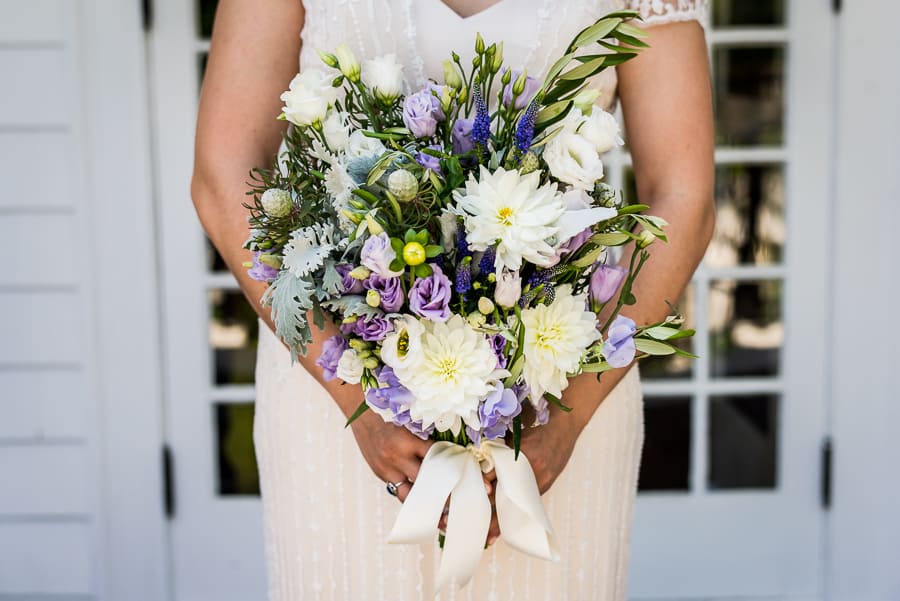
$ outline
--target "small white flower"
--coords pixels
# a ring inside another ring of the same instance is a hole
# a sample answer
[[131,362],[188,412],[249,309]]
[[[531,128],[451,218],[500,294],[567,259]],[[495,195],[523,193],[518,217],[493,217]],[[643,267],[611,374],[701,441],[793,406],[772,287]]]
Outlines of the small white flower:
[[570,184],[576,189],[587,190],[592,190],[596,182],[602,179],[604,174],[603,164],[593,143],[581,135],[570,131],[563,130],[548,142],[543,153],[542,157],[547,164],[552,175],[561,181]]
[[356,58],[350,49],[346,44],[342,43],[335,48],[335,53],[341,73],[351,81],[358,81],[360,76],[360,65]]
[[290,241],[285,245],[283,253],[283,267],[297,277],[303,277],[314,271],[323,265],[325,258],[340,246],[335,244],[332,239],[333,233],[333,228],[330,224],[322,225],[317,224],[296,230],[292,233]]
[[402,65],[398,63],[394,54],[389,54],[366,61],[362,67],[362,80],[365,85],[370,88],[375,96],[382,102],[388,104],[394,101],[401,95],[403,82],[402,71]]
[[503,270],[498,272],[494,296],[494,299],[497,304],[505,308],[511,308],[515,306],[521,296],[522,288],[521,278],[518,271]]
[[448,252],[456,246],[458,230],[458,216],[454,213],[445,210],[440,216],[439,220],[441,233],[441,244],[444,252]]
[[464,192],[458,190],[453,193],[458,213],[465,217],[466,238],[471,250],[482,251],[496,243],[495,269],[499,272],[505,268],[516,270],[520,268],[523,260],[529,261],[537,265],[547,265],[554,254],[554,249],[547,241],[557,234],[556,220],[565,212],[555,184],[540,185],[540,172],[534,172],[522,175],[516,170],[506,170],[500,167],[493,174],[482,165],[479,180],[470,175]]
[[396,369],[407,369],[414,365],[421,357],[421,339],[426,330],[421,322],[413,316],[406,315],[393,322],[394,330],[382,341],[381,356],[383,363]]
[[345,112],[330,111],[322,124],[322,133],[331,152],[337,153],[346,151],[349,141],[350,132],[347,120],[348,116]]
[[274,188],[270,188],[263,193],[260,199],[260,204],[262,205],[264,212],[270,216],[278,218],[287,216],[291,211],[293,204],[290,192],[282,189]]
[[523,373],[524,378],[529,387],[532,400],[540,399],[546,391],[558,398],[568,385],[567,374],[578,371],[585,351],[590,345],[601,337],[595,314],[585,309],[587,300],[585,294],[573,295],[570,284],[557,287],[554,301],[549,305],[540,305],[522,310],[522,322],[525,327],[524,348],[525,363]]
[[601,154],[625,143],[621,137],[619,124],[613,115],[601,109],[597,108],[588,115],[582,116],[578,130],[579,134],[593,144],[596,151]]
[[380,156],[387,150],[379,139],[370,137],[365,135],[362,130],[355,130],[350,135],[346,150],[346,156],[350,159],[367,157]]
[[336,376],[342,380],[350,384],[358,384],[363,374],[364,366],[363,362],[359,357],[356,351],[351,348],[347,348],[342,354],[338,362],[336,372]]
[[296,125],[305,127],[321,121],[325,118],[328,110],[337,98],[337,91],[331,84],[331,78],[323,71],[313,68],[309,68],[298,74],[291,82],[288,90],[281,95],[281,99],[285,104],[283,112],[287,120]]

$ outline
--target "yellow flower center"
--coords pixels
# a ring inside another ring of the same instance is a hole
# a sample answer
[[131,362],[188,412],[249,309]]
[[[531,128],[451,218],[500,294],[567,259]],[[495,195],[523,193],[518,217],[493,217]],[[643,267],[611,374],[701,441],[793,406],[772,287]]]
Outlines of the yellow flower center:
[[416,266],[422,264],[426,258],[426,253],[424,247],[419,242],[409,242],[404,247],[402,253],[403,259],[409,266]]
[[502,223],[507,226],[511,225],[511,219],[513,212],[510,207],[502,207],[498,212],[498,220]]
[[435,367],[438,375],[441,377],[444,383],[452,383],[456,381],[458,369],[459,369],[458,362],[455,357],[442,357],[444,358],[437,359]]
[[559,343],[562,337],[561,329],[559,325],[555,325],[540,329],[536,333],[536,345],[545,348],[552,348]]

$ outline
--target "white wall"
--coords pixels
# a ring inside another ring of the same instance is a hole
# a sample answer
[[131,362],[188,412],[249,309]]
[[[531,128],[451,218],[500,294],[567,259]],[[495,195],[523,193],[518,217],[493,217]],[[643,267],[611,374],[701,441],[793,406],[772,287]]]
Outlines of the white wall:
[[829,599],[840,601],[895,601],[900,599],[900,439],[900,394],[897,382],[899,363],[897,348],[900,335],[900,238],[897,231],[900,221],[900,36],[896,35],[900,17],[900,4],[878,0],[847,0],[838,23],[838,120],[836,148],[837,202],[834,233],[837,262],[833,275],[834,343],[831,384],[833,399],[833,429],[835,456],[835,492],[829,524],[830,532],[828,582]]
[[0,0],[0,256],[4,260],[0,275],[0,599],[148,599],[165,598],[164,523],[161,515],[159,466],[160,412],[157,299],[143,42],[137,1],[103,0]]

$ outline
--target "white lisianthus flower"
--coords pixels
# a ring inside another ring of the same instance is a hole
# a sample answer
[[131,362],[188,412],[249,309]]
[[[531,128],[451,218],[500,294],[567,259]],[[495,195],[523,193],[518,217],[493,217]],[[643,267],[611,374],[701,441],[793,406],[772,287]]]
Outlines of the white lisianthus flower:
[[378,100],[386,104],[393,102],[401,95],[403,82],[402,65],[398,63],[394,54],[389,54],[366,61],[362,67],[362,80],[365,85],[370,88]]
[[[471,328],[461,316],[455,315],[445,322],[420,321],[417,340],[409,327],[386,338],[382,350],[382,361],[393,368],[399,380],[415,396],[415,401],[410,407],[410,419],[421,422],[424,429],[433,424],[438,431],[451,431],[457,435],[464,423],[473,428],[480,428],[478,409],[480,401],[492,391],[497,381],[509,373],[495,368],[497,362],[490,343],[484,335]],[[405,330],[407,349],[401,361],[394,351],[402,347]]]
[[524,350],[525,362],[523,376],[530,389],[531,400],[535,401],[547,393],[559,397],[568,385],[567,374],[577,371],[586,348],[601,337],[595,314],[586,310],[586,294],[573,295],[570,284],[557,287],[554,301],[549,305],[540,305],[522,310],[522,322],[525,327]]
[[555,184],[540,185],[540,173],[535,171],[522,176],[518,171],[498,168],[493,174],[481,165],[479,180],[471,174],[466,184],[465,191],[453,191],[458,213],[465,217],[466,238],[472,250],[483,251],[497,242],[495,268],[498,273],[504,269],[518,270],[524,260],[540,265],[547,265],[555,250],[546,242],[558,233],[556,222],[563,213],[564,208]]
[[586,190],[592,190],[596,182],[602,179],[604,174],[603,164],[593,143],[580,134],[565,129],[548,142],[542,155],[552,175],[561,181],[569,184],[577,189]]
[[322,266],[329,254],[341,246],[333,241],[333,227],[329,224],[323,225],[317,224],[296,230],[292,233],[291,238],[285,246],[283,252],[283,267],[297,277],[304,277]]
[[593,144],[596,151],[601,154],[625,143],[621,137],[619,123],[612,114],[601,109],[597,108],[588,115],[582,116],[578,130],[579,134]]
[[325,72],[311,67],[298,74],[290,83],[289,90],[284,92],[280,98],[285,104],[283,111],[286,119],[296,125],[304,127],[319,123],[325,118],[328,110],[337,98],[337,90],[331,85],[331,79]]
[[326,142],[331,152],[337,153],[346,151],[349,141],[350,134],[348,124],[348,116],[345,112],[330,111],[322,124],[322,131]]
[[405,315],[393,322],[394,330],[382,341],[381,356],[383,362],[395,369],[414,369],[415,364],[421,360],[421,339],[425,332],[425,328],[415,316]]
[[347,45],[342,42],[335,50],[334,54],[337,59],[339,68],[342,74],[350,80],[354,82],[359,80],[361,67],[355,56]]
[[358,384],[363,374],[364,366],[363,362],[359,357],[356,351],[351,348],[347,348],[342,354],[338,362],[335,373],[338,378],[350,384]]
[[494,296],[495,302],[502,307],[507,308],[513,308],[521,296],[522,288],[521,276],[518,271],[512,271],[504,270],[496,273],[497,278]]
[[387,151],[383,143],[379,139],[366,136],[362,130],[355,130],[350,134],[346,150],[346,156],[350,159],[374,156],[379,156]]
[[275,188],[270,188],[263,193],[260,199],[260,204],[267,215],[278,218],[287,216],[291,211],[293,204],[292,198],[290,192],[286,190]]

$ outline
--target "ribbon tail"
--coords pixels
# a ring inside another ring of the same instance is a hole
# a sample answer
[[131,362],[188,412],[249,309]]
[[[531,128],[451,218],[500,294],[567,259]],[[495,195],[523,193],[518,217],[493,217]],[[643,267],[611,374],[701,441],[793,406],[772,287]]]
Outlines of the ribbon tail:
[[557,561],[560,557],[554,533],[540,498],[540,493],[530,464],[522,452],[516,460],[514,451],[505,445],[489,442],[495,465],[497,478],[496,491],[496,509],[502,536],[506,543],[520,551],[542,559]]
[[485,490],[480,465],[469,452],[465,451],[465,465],[462,475],[452,493],[443,553],[436,580],[436,591],[440,592],[454,580],[459,587],[466,585],[476,570],[482,556],[491,518],[491,506]]
[[423,460],[417,478],[400,510],[388,539],[388,543],[419,543],[433,541],[438,531],[438,525],[446,501],[465,472],[470,454],[462,447],[453,443],[440,441],[433,444]]

